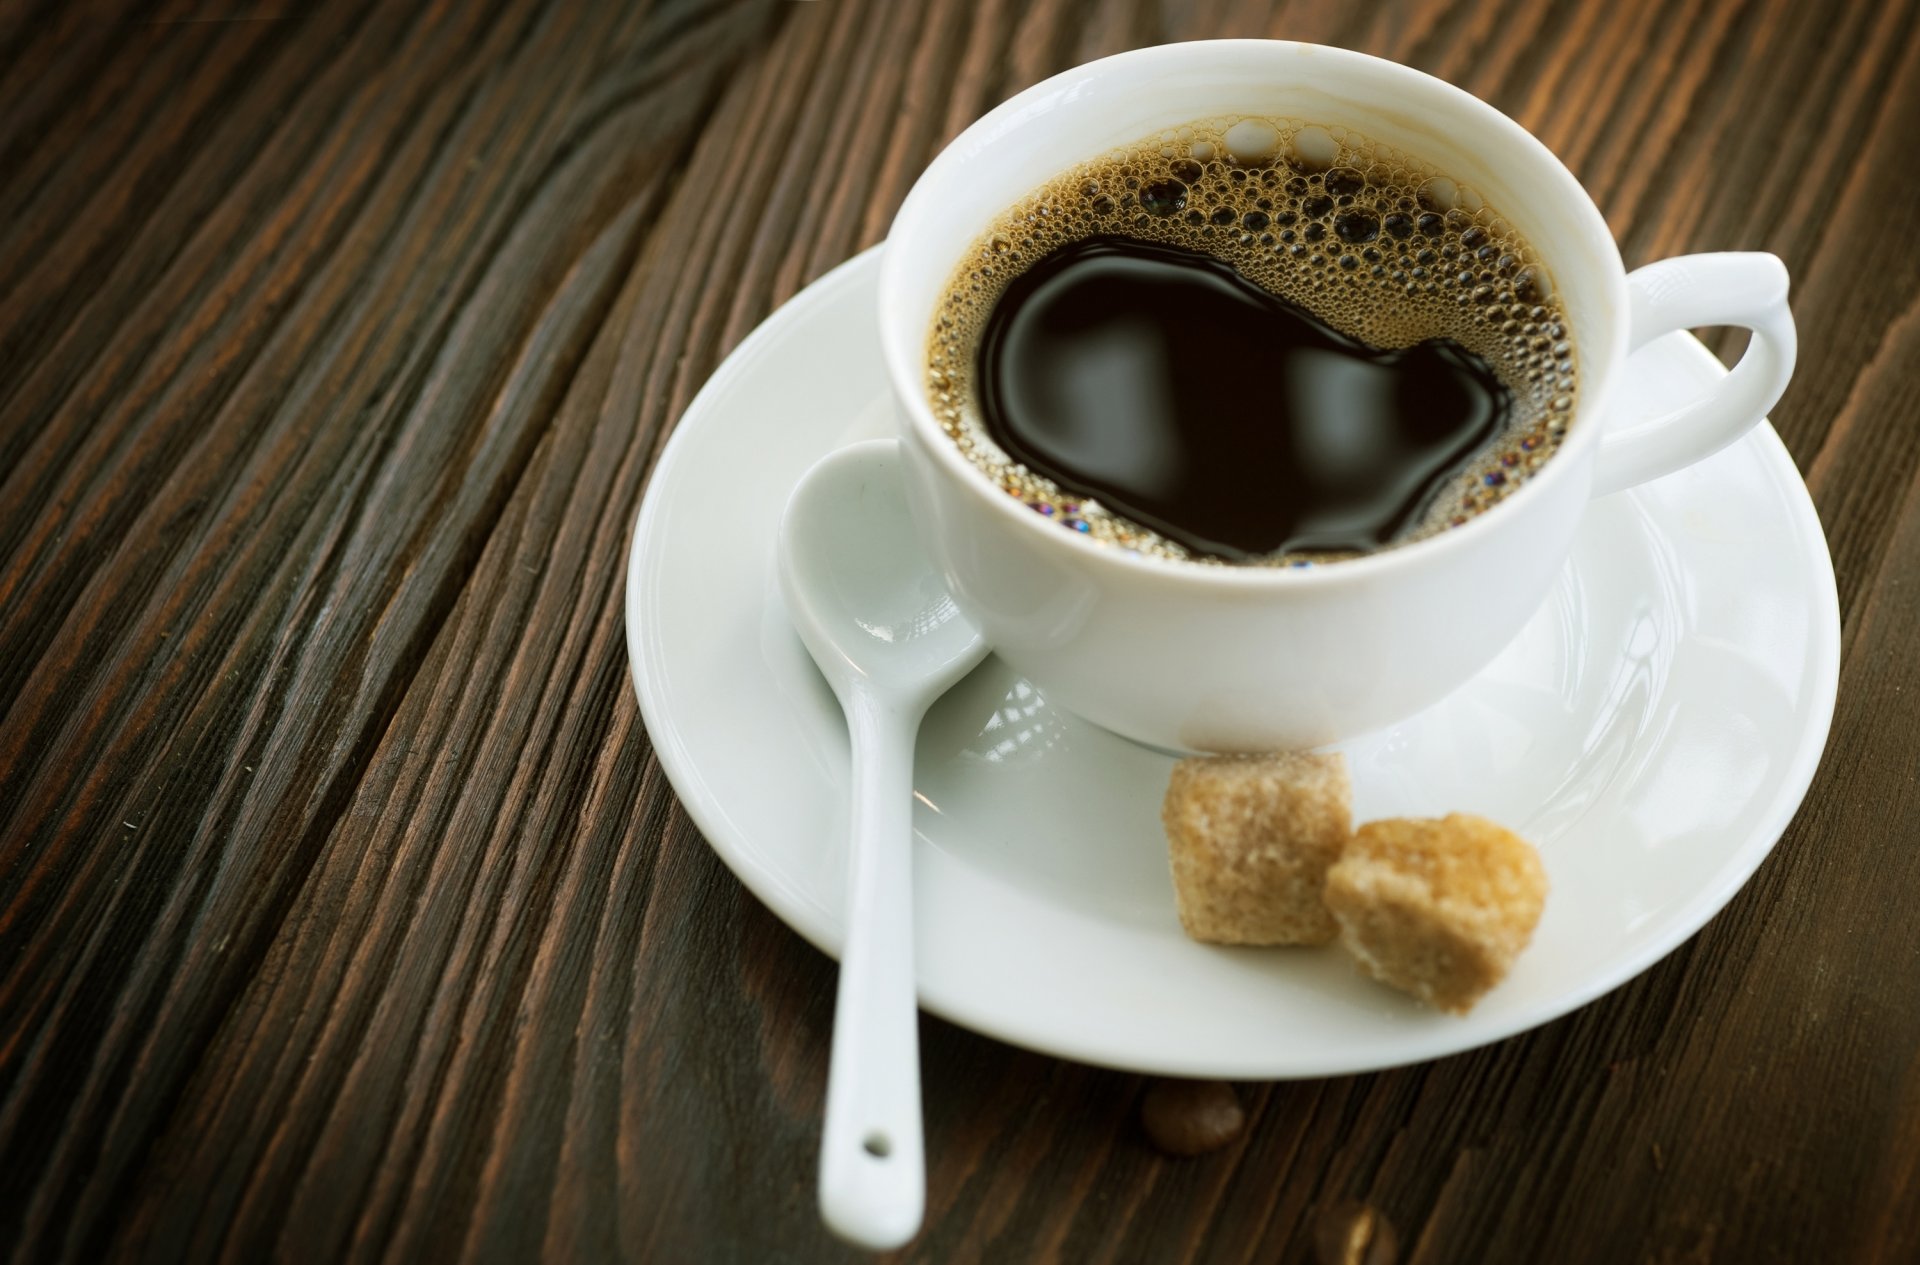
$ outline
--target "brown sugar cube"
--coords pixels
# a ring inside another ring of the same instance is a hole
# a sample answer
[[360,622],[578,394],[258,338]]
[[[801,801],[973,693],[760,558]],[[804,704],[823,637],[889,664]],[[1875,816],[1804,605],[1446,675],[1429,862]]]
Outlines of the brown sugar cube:
[[1174,768],[1162,809],[1179,916],[1188,936],[1204,942],[1245,945],[1324,944],[1334,939],[1338,928],[1320,899],[1325,876],[1351,833],[1350,784],[1343,756],[1282,752],[1268,755],[1202,757],[1182,760]]
[[1532,845],[1496,824],[1464,813],[1440,819],[1390,819],[1362,825],[1326,878],[1325,902],[1339,924],[1341,942],[1368,975],[1442,1010],[1463,1013],[1504,978],[1516,957],[1528,943],[1540,916],[1547,890],[1546,874]]

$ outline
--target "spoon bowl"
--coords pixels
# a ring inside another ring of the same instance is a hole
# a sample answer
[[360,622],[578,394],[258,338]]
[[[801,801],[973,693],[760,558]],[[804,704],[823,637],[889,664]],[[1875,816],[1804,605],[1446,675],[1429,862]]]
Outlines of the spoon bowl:
[[985,653],[981,633],[955,604],[943,580],[918,546],[899,470],[898,442],[890,439],[856,444],[829,454],[803,477],[787,506],[781,532],[781,575],[791,621],[843,704],[845,687],[857,679],[872,688],[925,697],[931,702],[970,670]]

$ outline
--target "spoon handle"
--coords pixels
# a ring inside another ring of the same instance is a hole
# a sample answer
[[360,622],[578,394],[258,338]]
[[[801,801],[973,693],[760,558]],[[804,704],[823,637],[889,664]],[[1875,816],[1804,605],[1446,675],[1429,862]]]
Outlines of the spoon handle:
[[888,705],[858,688],[846,702],[852,741],[852,832],[847,874],[846,934],[841,957],[826,1101],[819,1196],[822,1219],[840,1236],[876,1251],[902,1246],[918,1230],[924,1211],[925,1185],[913,940],[912,845],[912,779],[914,742],[921,715]]

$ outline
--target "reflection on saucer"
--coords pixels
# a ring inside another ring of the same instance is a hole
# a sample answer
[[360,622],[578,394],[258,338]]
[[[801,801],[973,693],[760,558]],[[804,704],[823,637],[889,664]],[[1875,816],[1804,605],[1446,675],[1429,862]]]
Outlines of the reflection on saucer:
[[960,754],[995,764],[1009,764],[1039,759],[1065,741],[1065,726],[1045,698],[1026,679],[1014,679],[972,740],[961,749]]
[[[1048,700],[1040,689],[991,656],[935,705],[923,724],[916,756],[916,791],[926,811],[915,819],[927,843],[1014,887],[1097,918],[1168,931],[1176,930],[1159,810],[1172,759],[1100,729]],[[967,828],[956,830],[950,816],[961,811]]]

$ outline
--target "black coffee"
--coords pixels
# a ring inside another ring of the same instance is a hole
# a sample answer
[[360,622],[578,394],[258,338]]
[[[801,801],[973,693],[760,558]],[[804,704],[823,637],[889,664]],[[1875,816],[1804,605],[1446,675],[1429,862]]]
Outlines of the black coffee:
[[987,435],[1025,467],[1198,553],[1239,560],[1282,554],[1367,552],[1397,540],[1453,476],[1504,429],[1513,397],[1486,362],[1450,340],[1428,340],[1396,351],[1372,348],[1247,280],[1221,259],[1179,246],[1102,234],[1058,248],[1013,280],[997,302],[980,337],[974,380]]
[[1565,432],[1577,388],[1572,343],[1546,273],[1528,246],[1472,192],[1414,158],[1351,133],[1284,120],[1230,119],[1169,131],[1068,171],[998,217],[954,273],[929,337],[929,399],[947,432],[987,477],[1040,513],[1106,543],[1180,559],[1303,565],[1371,552],[1455,526],[1504,497],[1552,452]]

